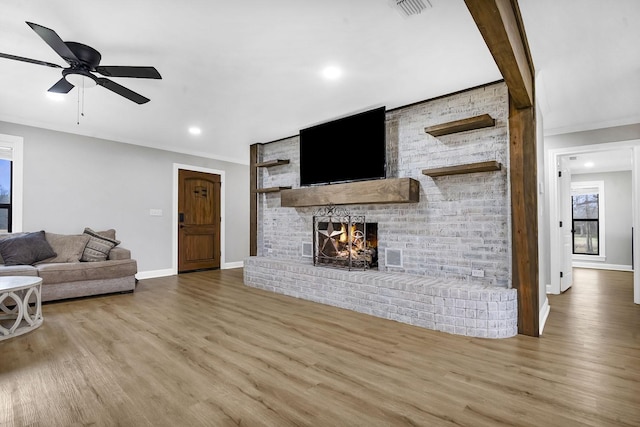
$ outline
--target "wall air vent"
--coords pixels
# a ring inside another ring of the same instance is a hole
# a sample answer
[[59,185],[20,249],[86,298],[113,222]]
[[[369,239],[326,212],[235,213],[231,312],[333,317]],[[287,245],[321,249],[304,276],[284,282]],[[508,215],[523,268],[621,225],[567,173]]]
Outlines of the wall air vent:
[[396,267],[403,268],[402,249],[395,249],[385,248],[385,267]]
[[312,258],[313,256],[313,248],[312,243],[308,242],[303,242],[302,245],[302,257],[305,258]]
[[421,13],[424,9],[432,7],[429,0],[394,0],[396,9],[398,9],[404,16],[408,17],[412,15],[416,15]]

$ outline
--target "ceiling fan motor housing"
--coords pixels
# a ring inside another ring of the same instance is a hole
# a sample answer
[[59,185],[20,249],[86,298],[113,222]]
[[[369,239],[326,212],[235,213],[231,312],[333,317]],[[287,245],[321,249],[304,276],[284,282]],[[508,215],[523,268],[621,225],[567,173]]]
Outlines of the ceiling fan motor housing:
[[74,86],[85,87],[93,87],[98,84],[97,79],[90,71],[95,71],[101,60],[101,54],[96,50],[89,46],[75,42],[64,42],[67,46],[75,55],[80,62],[78,63],[72,63],[70,68],[62,70],[62,74],[66,80]]
[[96,50],[89,46],[82,44],[83,43],[72,42],[64,42],[67,46],[75,55],[81,62],[77,65],[82,68],[86,68],[90,71],[94,71],[99,64],[101,60],[101,54]]

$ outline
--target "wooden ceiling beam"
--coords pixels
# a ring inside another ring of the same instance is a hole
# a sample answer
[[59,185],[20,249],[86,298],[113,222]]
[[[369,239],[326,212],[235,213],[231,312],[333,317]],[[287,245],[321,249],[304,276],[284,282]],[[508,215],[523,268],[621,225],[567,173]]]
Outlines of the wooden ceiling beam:
[[537,195],[537,151],[536,122],[534,98],[535,88],[534,77],[535,73],[517,0],[464,0],[494,59],[506,83],[509,93],[509,123],[510,167],[512,229],[512,286],[518,290],[518,330],[520,334],[539,337],[539,281]]
[[518,5],[516,0],[465,0],[466,5],[483,37],[509,89],[510,94],[516,108],[527,108],[534,106],[534,68],[531,59]]

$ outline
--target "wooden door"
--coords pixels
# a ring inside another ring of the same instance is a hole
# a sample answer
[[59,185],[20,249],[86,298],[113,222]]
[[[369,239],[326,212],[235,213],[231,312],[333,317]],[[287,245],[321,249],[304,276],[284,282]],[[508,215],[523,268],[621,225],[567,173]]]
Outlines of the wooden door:
[[220,189],[221,183],[219,175],[179,169],[178,174],[179,183],[178,196],[178,273],[204,269],[214,269],[220,267],[220,221]]

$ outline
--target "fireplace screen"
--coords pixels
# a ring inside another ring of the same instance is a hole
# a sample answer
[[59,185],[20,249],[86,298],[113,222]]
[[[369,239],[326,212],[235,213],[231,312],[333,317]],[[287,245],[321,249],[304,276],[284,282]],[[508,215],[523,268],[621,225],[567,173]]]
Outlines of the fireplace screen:
[[332,206],[328,206],[317,211],[313,218],[313,253],[314,265],[323,265],[341,268],[354,269],[365,269],[376,268],[378,260],[377,253],[377,223],[366,223],[364,215],[352,215],[346,210]]

